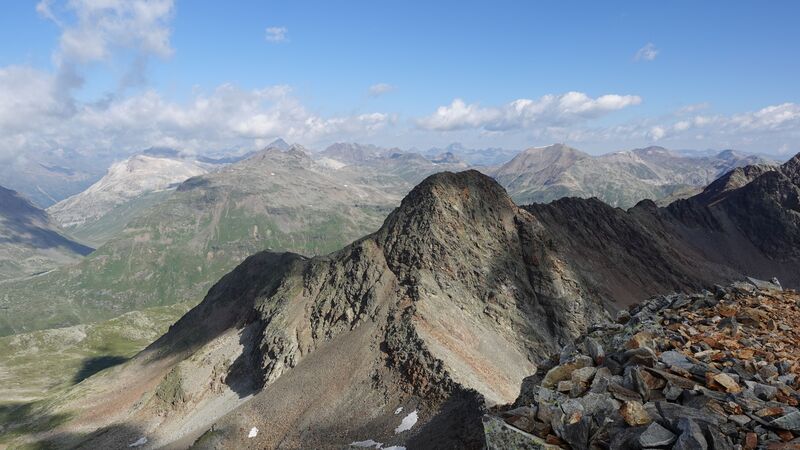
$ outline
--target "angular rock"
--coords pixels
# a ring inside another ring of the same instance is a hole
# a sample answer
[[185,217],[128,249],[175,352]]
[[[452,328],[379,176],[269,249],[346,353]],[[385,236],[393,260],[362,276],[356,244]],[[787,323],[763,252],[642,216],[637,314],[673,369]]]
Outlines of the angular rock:
[[564,426],[560,437],[570,445],[575,450],[589,450],[589,442],[592,420],[590,416],[584,416],[578,421]]
[[650,424],[644,432],[639,437],[639,443],[643,448],[660,447],[666,446],[674,442],[678,438],[675,434],[657,423],[654,422]]
[[722,386],[727,392],[732,393],[737,393],[742,391],[742,389],[736,381],[727,374],[723,373],[718,373],[720,374],[713,375],[712,378],[715,382]]
[[707,450],[708,446],[707,442],[699,425],[693,420],[689,418],[683,417],[676,422],[676,427],[681,433],[672,449],[675,450]]
[[620,413],[628,425],[633,426],[639,426],[651,424],[652,419],[643,406],[641,402],[637,401],[625,401],[620,409]]
[[750,422],[751,422],[751,420],[748,416],[744,415],[731,415],[727,417],[729,418],[728,419],[733,422],[740,426],[743,426]]
[[662,402],[656,402],[656,408],[663,419],[670,423],[676,423],[676,421],[682,418],[689,418],[698,422],[702,422],[717,426],[719,425],[721,418],[718,416],[712,413],[676,404],[660,401]]
[[604,350],[602,346],[597,340],[590,337],[585,340],[584,346],[588,355],[593,359],[595,365],[601,365],[605,358],[605,354]]
[[711,450],[734,450],[734,445],[730,438],[723,433],[719,428],[713,426],[709,426],[706,434],[707,444]]
[[510,448],[532,450],[558,450],[559,447],[547,444],[545,440],[531,434],[519,430],[492,416],[483,416],[483,426],[487,450],[505,450]]
[[554,367],[547,372],[541,383],[541,386],[547,388],[554,388],[559,382],[571,379],[572,374],[575,370],[590,366],[592,365],[592,360],[588,357],[578,357],[573,361]]
[[694,365],[686,356],[679,352],[670,350],[670,351],[663,352],[660,356],[661,361],[665,363],[667,366],[672,367],[674,366],[687,370],[693,369]]
[[776,419],[769,424],[773,427],[795,432],[800,432],[800,412],[794,411]]
[[758,444],[758,438],[757,434],[753,432],[750,432],[746,434],[745,440],[743,448],[746,450],[754,450],[757,448]]
[[607,388],[609,393],[610,393],[616,398],[621,401],[641,401],[642,399],[638,393],[623,387],[616,383],[609,383]]

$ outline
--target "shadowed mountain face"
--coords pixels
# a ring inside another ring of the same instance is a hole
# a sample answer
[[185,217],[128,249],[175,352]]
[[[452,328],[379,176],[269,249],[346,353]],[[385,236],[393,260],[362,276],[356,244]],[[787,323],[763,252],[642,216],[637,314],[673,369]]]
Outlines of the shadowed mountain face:
[[71,240],[61,234],[61,230],[51,220],[46,212],[34,206],[14,191],[0,187],[0,279],[33,274],[75,261],[90,253],[92,249]]
[[627,208],[644,199],[681,198],[693,195],[718,177],[737,167],[767,162],[758,157],[742,155],[728,150],[713,156],[693,157],[683,156],[660,147],[651,147],[597,156],[593,156],[561,144],[546,147],[532,148],[524,151],[491,173],[507,189],[514,200],[519,203],[547,202],[564,197],[596,197],[610,205]]
[[[798,231],[799,156],[775,170],[743,169],[736,179],[752,178],[745,184],[721,180],[728,190],[711,185],[705,194],[661,209],[646,201],[625,212],[595,200],[565,199],[546,205],[516,206],[497,182],[477,172],[442,173],[429,177],[412,191],[376,232],[328,256],[309,258],[294,254],[261,252],[249,258],[210,290],[208,296],[149,348],[130,361],[86,379],[39,413],[50,416],[71,413],[75,420],[38,437],[62,445],[111,448],[128,445],[145,436],[150,445],[207,448],[343,447],[368,440],[393,445],[451,448],[482,448],[483,440],[477,420],[487,405],[514,401],[521,381],[546,354],[568,343],[594,323],[608,319],[605,310],[662,291],[696,289],[751,274],[747,264],[755,259],[798,274],[797,245],[782,249],[777,243],[784,239],[794,244]],[[758,233],[766,223],[775,238]],[[99,431],[78,438],[76,430]]]

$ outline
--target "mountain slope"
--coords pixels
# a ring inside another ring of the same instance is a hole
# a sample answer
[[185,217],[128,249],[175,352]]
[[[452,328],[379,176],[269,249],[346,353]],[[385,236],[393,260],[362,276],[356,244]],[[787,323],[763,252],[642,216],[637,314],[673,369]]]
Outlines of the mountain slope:
[[132,310],[187,301],[198,302],[213,282],[249,255],[263,249],[290,250],[305,254],[327,253],[378,227],[385,216],[399,198],[362,183],[346,171],[331,171],[314,163],[300,148],[284,152],[271,148],[220,171],[188,179],[166,199],[129,223],[121,233],[79,264],[57,270],[25,283],[8,283],[0,294],[0,305],[9,313],[0,317],[0,335],[106,319]]
[[741,155],[731,151],[725,151],[711,157],[686,157],[659,147],[652,147],[597,156],[592,156],[560,144],[528,149],[491,173],[504,186],[518,203],[548,202],[559,198],[572,196],[588,198],[596,197],[613,206],[629,207],[644,199],[658,200],[669,196],[692,194],[692,187],[703,187],[725,173],[737,167],[764,162],[761,158]]
[[[537,224],[532,216],[514,205],[495,182],[476,172],[434,175],[412,191],[376,233],[326,257],[310,259],[290,254],[261,253],[252,257],[216,285],[202,303],[171,328],[170,332],[131,362],[75,387],[88,398],[81,402],[105,421],[127,421],[81,444],[108,447],[126,445],[145,435],[154,447],[176,440],[180,447],[205,434],[201,441],[228,447],[257,446],[339,446],[360,440],[405,441],[409,433],[394,435],[401,418],[416,410],[419,421],[413,430],[422,429],[441,411],[482,403],[474,387],[494,403],[515,399],[521,378],[535,366],[532,361],[603,317],[602,307],[557,276],[531,278],[531,261],[552,268],[561,264],[535,235]],[[236,430],[245,425],[268,431],[249,441]],[[162,402],[166,379],[185,394]],[[457,429],[443,440],[452,443],[463,430]],[[402,405],[406,412],[397,418],[392,412]],[[465,445],[474,446],[476,437],[466,437]],[[210,373],[224,381],[208,383]],[[94,402],[114,397],[113,405]],[[142,405],[120,416],[132,403]],[[163,419],[151,420],[163,409]],[[215,423],[213,432],[205,433]]]
[[78,261],[82,257],[90,253],[92,249],[65,237],[60,229],[52,221],[45,211],[38,209],[16,192],[0,186],[0,280],[15,277],[33,274]]
[[[690,290],[743,276],[741,262],[759,256],[796,271],[800,266],[795,250],[779,251],[743,217],[760,211],[779,238],[793,242],[800,225],[796,219],[800,155],[777,170],[767,171],[711,204],[698,197],[661,209],[646,201],[626,212],[593,199],[565,199],[546,205],[516,206],[497,183],[475,171],[435,174],[416,187],[376,232],[331,255],[309,259],[295,254],[262,252],[251,257],[216,284],[204,301],[175,324],[168,333],[130,362],[90,378],[36,414],[74,414],[72,423],[34,438],[89,448],[126,446],[146,437],[147,445],[208,448],[344,447],[351,443],[368,441],[418,448],[483,448],[481,417],[486,405],[513,401],[523,377],[549,352],[562,348],[595,323],[606,321],[605,305],[612,308],[660,291]],[[696,235],[729,235],[736,239],[716,241],[726,248],[705,247],[689,237],[690,231]],[[718,227],[707,218],[725,219],[735,230]],[[729,208],[744,210],[744,216],[734,216]]]
[[95,245],[100,245],[123,229],[128,220],[132,219],[140,211],[164,198],[163,191],[180,183],[191,177],[206,173],[209,169],[193,161],[145,155],[136,155],[125,160],[112,165],[105,176],[86,190],[49,207],[48,211],[52,217],[75,236]]
[[779,167],[751,166],[733,171],[713,183],[702,193],[692,198],[675,202],[662,211],[660,215],[676,235],[700,249],[707,258],[761,279],[768,279],[776,275],[785,285],[793,287],[800,285],[800,274],[796,265],[800,257],[800,153]]

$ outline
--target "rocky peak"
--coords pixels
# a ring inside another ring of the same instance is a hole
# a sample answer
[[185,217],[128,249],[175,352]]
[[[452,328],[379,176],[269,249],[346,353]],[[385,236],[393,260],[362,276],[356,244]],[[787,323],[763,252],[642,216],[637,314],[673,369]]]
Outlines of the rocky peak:
[[277,148],[283,150],[287,150],[290,148],[290,144],[288,144],[285,140],[281,138],[277,138],[269,144],[268,143],[267,148]]
[[761,164],[757,165],[752,165],[736,168],[728,172],[707,186],[694,200],[699,201],[705,204],[709,204],[718,200],[727,193],[745,186],[765,173],[776,170],[774,166],[764,165]]
[[[414,252],[423,251],[430,246],[420,245],[420,241],[434,239],[449,240],[454,248],[458,246],[459,232],[463,230],[492,229],[498,226],[513,227],[513,218],[518,209],[501,185],[491,178],[475,170],[470,170],[458,173],[443,172],[430,176],[414,188],[403,200],[399,208],[388,217],[379,233],[380,239],[388,249],[386,254],[391,254],[400,240],[406,242],[407,250]],[[474,239],[484,233],[473,234],[471,238],[466,232],[468,239]],[[419,257],[420,261],[428,259]],[[428,260],[430,264],[436,261]]]
[[782,172],[796,183],[800,183],[800,153],[798,153],[782,165],[781,168]]

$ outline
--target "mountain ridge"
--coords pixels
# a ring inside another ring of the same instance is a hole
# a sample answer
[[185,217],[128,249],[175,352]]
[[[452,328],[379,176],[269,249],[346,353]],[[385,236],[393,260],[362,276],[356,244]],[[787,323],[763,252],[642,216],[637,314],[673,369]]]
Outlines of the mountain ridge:
[[[546,205],[516,206],[499,183],[476,171],[434,174],[414,188],[376,231],[329,255],[308,258],[293,254],[261,252],[250,257],[211,289],[205,300],[174,325],[169,332],[132,361],[91,378],[75,387],[94,409],[108,396],[116,401],[101,407],[103,415],[76,413],[105,432],[76,440],[62,435],[55,440],[94,447],[127,444],[145,435],[153,445],[192,444],[199,448],[257,446],[336,445],[372,440],[390,445],[437,445],[480,448],[483,444],[479,421],[486,405],[513,401],[522,380],[545,354],[564,345],[596,323],[609,321],[605,306],[623,306],[654,291],[692,289],[742,277],[740,263],[758,256],[768,259],[770,247],[749,238],[746,220],[727,214],[726,202],[770,199],[767,211],[784,211],[792,218],[797,161],[792,160],[779,170],[769,171],[710,205],[692,198],[663,209],[646,200],[626,212],[593,199],[566,198]],[[743,243],[726,245],[746,251],[724,265],[729,255],[698,244],[697,237],[734,232],[697,217],[729,218]],[[413,412],[416,423],[407,435],[396,431],[399,409]],[[776,262],[797,269],[799,260],[791,252]],[[800,229],[798,222],[790,219],[779,228],[790,235]],[[69,402],[70,393],[55,411],[87,407]],[[111,393],[123,388],[136,394],[117,397]],[[600,253],[617,262],[615,267],[597,257]],[[247,437],[249,428],[271,431]]]
[[627,208],[644,199],[658,200],[667,197],[692,195],[694,189],[703,187],[734,168],[764,162],[762,158],[739,154],[732,151],[723,151],[712,157],[687,157],[661,147],[650,147],[595,156],[590,155],[562,144],[556,144],[551,146],[531,148],[520,153],[510,161],[488,173],[504,184],[517,203],[542,203],[568,196],[597,197],[611,205]]

